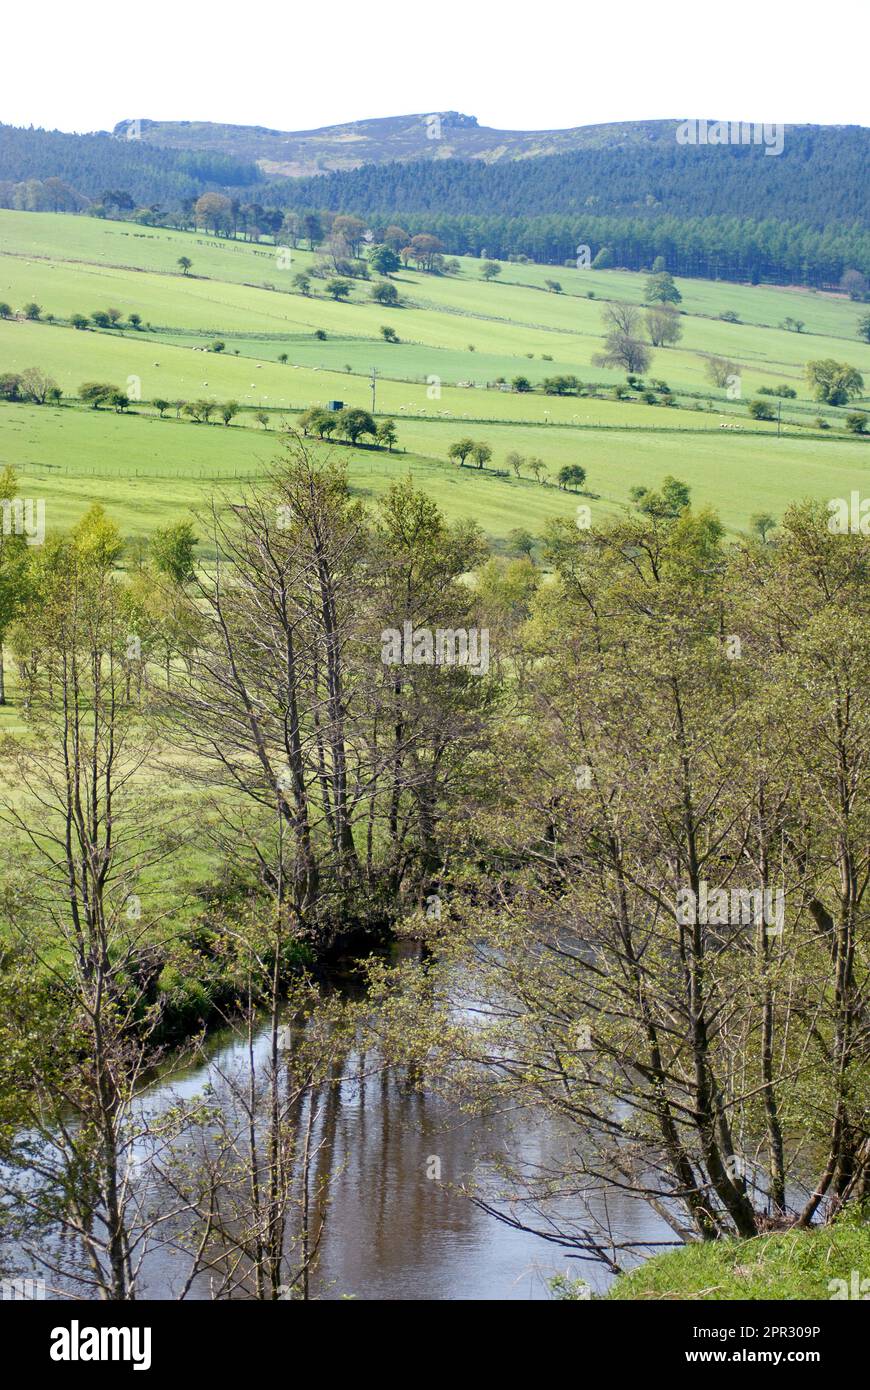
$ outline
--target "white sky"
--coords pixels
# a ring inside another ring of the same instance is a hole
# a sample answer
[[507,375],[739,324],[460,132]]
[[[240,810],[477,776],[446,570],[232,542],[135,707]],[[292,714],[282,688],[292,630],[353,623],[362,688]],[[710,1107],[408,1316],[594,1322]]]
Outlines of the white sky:
[[690,117],[866,125],[868,113],[868,0],[833,0],[826,8],[805,0],[722,0],[718,3],[613,0],[607,4],[501,4],[477,0],[432,0],[432,4],[380,0],[365,3],[258,0],[251,4],[174,0],[40,0],[9,5],[4,19],[0,122],[81,131],[110,128],[122,118],[202,119],[294,130],[370,117],[455,109],[477,116],[482,125],[520,129],[545,129],[618,120]]

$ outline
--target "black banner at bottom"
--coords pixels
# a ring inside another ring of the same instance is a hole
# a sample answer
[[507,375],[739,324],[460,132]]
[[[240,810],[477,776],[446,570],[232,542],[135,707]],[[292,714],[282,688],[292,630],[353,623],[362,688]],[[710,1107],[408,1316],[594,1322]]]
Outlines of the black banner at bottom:
[[[621,1377],[631,1372],[669,1375],[678,1370],[702,1380],[710,1370],[764,1365],[773,1376],[800,1366],[830,1376],[861,1364],[867,1337],[866,1297],[825,1302],[606,1302],[547,1304],[494,1303],[471,1300],[432,1304],[419,1315],[408,1300],[391,1305],[388,1337],[399,1340],[402,1368],[388,1356],[393,1376],[416,1374],[406,1356],[415,1343],[425,1354],[425,1373],[435,1374],[439,1365],[455,1377],[459,1362],[465,1375],[479,1368],[490,1378],[521,1346],[544,1367],[567,1355],[578,1373],[586,1361],[610,1366]],[[295,1302],[140,1302],[128,1304],[13,1300],[0,1302],[0,1327],[7,1349],[14,1347],[20,1370],[37,1370],[51,1379],[100,1378],[101,1372],[147,1375],[260,1372],[278,1358],[292,1375],[295,1340],[329,1332],[333,1337],[320,1344],[325,1369],[332,1371],[344,1353],[355,1371],[387,1372],[384,1347],[380,1347],[377,1304],[367,1303],[364,1312],[350,1301]],[[463,1339],[444,1338],[445,1318]]]

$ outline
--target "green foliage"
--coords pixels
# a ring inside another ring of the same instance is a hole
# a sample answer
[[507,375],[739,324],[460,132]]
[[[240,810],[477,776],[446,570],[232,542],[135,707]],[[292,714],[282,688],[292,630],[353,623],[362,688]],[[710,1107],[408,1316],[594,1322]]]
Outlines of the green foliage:
[[690,488],[683,482],[669,475],[664,478],[660,489],[656,491],[645,486],[633,486],[629,492],[630,498],[640,512],[648,516],[659,519],[675,519],[690,505]]
[[682,296],[675,283],[672,275],[666,272],[649,276],[646,282],[644,295],[646,300],[651,303],[669,303],[676,304],[682,301]]
[[153,532],[149,542],[149,554],[158,573],[168,577],[175,585],[184,585],[194,576],[194,559],[197,542],[192,523],[186,520],[171,526],[157,529]]
[[817,1230],[767,1234],[743,1241],[733,1239],[691,1244],[676,1252],[658,1255],[619,1277],[607,1295],[610,1300],[686,1299],[707,1301],[752,1300],[810,1300],[851,1299],[865,1297],[860,1288],[870,1262],[870,1225],[851,1219]]
[[356,445],[365,434],[373,437],[377,436],[377,427],[371,413],[359,407],[346,407],[337,413],[337,429],[352,445]]
[[805,368],[807,380],[814,393],[815,399],[833,405],[846,405],[849,400],[863,392],[864,384],[863,376],[856,368],[847,363],[829,359],[808,361]]
[[394,250],[386,245],[379,245],[372,248],[369,254],[369,263],[374,271],[382,275],[386,276],[401,268],[401,260]]
[[391,283],[383,282],[372,286],[370,294],[371,299],[377,303],[388,306],[398,306],[400,302],[397,287]]

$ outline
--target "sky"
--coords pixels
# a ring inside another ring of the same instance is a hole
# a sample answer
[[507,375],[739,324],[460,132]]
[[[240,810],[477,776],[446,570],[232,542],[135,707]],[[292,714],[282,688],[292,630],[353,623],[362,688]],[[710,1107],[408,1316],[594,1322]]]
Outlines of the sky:
[[807,0],[722,0],[717,4],[623,0],[608,4],[498,4],[451,0],[413,4],[387,0],[294,4],[265,0],[247,5],[185,0],[41,0],[35,13],[22,3],[8,7],[3,23],[4,57],[0,94],[0,122],[76,131],[111,129],[120,119],[205,120],[296,130],[379,116],[456,110],[477,116],[480,124],[508,129],[549,129],[621,120],[698,117],[794,123],[868,124],[868,0],[836,0],[825,17]]

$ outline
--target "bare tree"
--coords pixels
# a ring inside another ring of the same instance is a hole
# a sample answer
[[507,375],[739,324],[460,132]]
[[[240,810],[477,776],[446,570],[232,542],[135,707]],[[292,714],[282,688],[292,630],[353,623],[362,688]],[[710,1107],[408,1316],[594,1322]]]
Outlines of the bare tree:
[[682,329],[679,313],[672,305],[663,304],[648,308],[645,314],[648,332],[651,344],[656,347],[673,345],[682,338]]

